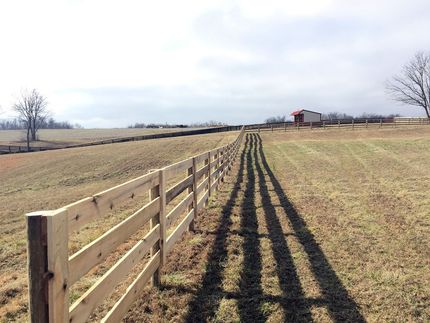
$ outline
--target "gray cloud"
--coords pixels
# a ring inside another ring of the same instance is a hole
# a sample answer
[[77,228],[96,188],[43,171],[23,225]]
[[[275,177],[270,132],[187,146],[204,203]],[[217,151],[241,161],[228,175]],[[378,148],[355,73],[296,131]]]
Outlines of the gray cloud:
[[86,103],[71,106],[58,115],[64,118],[81,121],[85,126],[110,125],[125,126],[134,122],[168,122],[187,123],[214,119],[234,124],[259,122],[272,115],[284,115],[301,106],[327,112],[334,110],[354,114],[365,112],[386,113],[400,113],[406,115],[421,115],[421,110],[397,105],[386,96],[384,88],[385,80],[395,74],[414,52],[421,49],[430,49],[430,39],[427,34],[430,29],[429,1],[384,1],[377,4],[367,1],[367,6],[351,9],[340,6],[319,16],[303,17],[293,17],[280,14],[264,19],[252,19],[243,14],[239,8],[213,10],[200,15],[192,24],[192,32],[188,40],[181,44],[177,40],[165,51],[172,51],[173,58],[177,49],[207,49],[194,61],[199,81],[186,81],[182,84],[127,87],[112,87],[69,89],[64,91],[82,93],[91,99]]

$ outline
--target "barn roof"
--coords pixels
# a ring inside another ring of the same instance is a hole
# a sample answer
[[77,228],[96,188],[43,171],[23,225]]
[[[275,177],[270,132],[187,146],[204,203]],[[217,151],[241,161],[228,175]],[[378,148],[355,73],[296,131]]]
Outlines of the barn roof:
[[321,116],[321,113],[309,110],[304,109],[300,109],[300,110],[293,111],[291,114],[291,116],[295,116],[300,114],[305,111],[317,114],[320,114]]
[[297,110],[291,113],[291,116],[299,115],[302,111],[303,113],[303,109],[299,109],[301,110]]

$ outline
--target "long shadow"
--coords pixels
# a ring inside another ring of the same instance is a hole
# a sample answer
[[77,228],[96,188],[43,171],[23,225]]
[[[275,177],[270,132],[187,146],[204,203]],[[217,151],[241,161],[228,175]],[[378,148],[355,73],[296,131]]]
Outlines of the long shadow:
[[255,135],[256,146],[254,150],[254,159],[259,180],[259,187],[262,206],[264,213],[267,226],[269,239],[271,240],[272,252],[276,262],[276,270],[283,296],[289,301],[280,303],[284,310],[286,321],[296,322],[298,321],[311,322],[312,318],[308,304],[301,286],[299,277],[291,253],[274,205],[272,202],[264,173],[258,155],[261,154],[261,141],[259,136]]
[[[219,225],[216,231],[216,237],[209,255],[206,271],[201,286],[196,293],[193,299],[190,303],[186,317],[186,322],[204,322],[213,317],[219,305],[223,292],[221,287],[223,267],[222,263],[227,256],[227,247],[226,243],[228,234],[232,223],[231,219],[232,211],[238,197],[238,194],[241,189],[241,183],[243,182],[245,159],[245,149],[242,150],[237,179],[227,202],[223,208],[221,213],[221,217]],[[246,137],[245,148],[248,146],[248,137]]]
[[336,322],[365,322],[364,316],[362,316],[356,303],[349,295],[341,281],[325,256],[324,253],[309,230],[305,221],[296,210],[286,195],[281,185],[276,178],[268,165],[263,149],[261,138],[258,134],[256,137],[259,148],[259,152],[263,167],[269,177],[274,189],[298,239],[308,256],[310,263],[311,269],[318,282],[329,313],[332,319]]
[[261,310],[260,311],[263,292],[261,286],[261,268],[262,270],[260,247],[258,232],[258,224],[255,201],[255,195],[256,181],[254,167],[253,152],[256,153],[257,149],[255,138],[247,134],[247,140],[250,144],[247,150],[247,177],[246,188],[244,192],[244,197],[241,207],[241,235],[243,238],[243,252],[244,258],[241,270],[241,280],[239,285],[240,291],[240,298],[237,299],[239,314],[241,322],[264,322],[266,319]]

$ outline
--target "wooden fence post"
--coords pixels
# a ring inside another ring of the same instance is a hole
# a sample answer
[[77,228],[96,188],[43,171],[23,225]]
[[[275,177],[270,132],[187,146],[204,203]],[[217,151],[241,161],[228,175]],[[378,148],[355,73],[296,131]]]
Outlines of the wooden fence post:
[[193,184],[192,188],[193,194],[193,202],[194,214],[194,218],[191,222],[189,228],[190,231],[194,231],[194,224],[198,214],[198,199],[197,190],[198,184],[196,172],[197,172],[197,162],[195,157],[193,157],[193,168],[192,166]]
[[227,146],[226,159],[226,166],[227,172],[226,171],[227,176],[229,174],[231,169],[230,165],[231,151],[231,146]]
[[[194,161],[194,157],[193,159],[193,166],[187,169],[187,177],[193,175],[194,175],[194,170],[193,171]],[[189,194],[193,192],[194,192],[194,176],[193,177],[193,181],[192,185],[188,187],[187,192]],[[188,207],[188,212],[189,212],[194,209],[195,212],[195,210],[194,199],[194,193],[193,194],[193,201]],[[194,231],[194,221],[191,221],[191,222],[188,228],[189,231]],[[195,213],[194,211],[194,215]]]
[[310,128],[312,131],[313,127],[313,124],[311,120],[310,124]]
[[28,245],[28,259],[30,320],[33,322],[69,322],[68,271],[68,223],[67,212],[64,208],[53,211],[43,211],[30,213],[26,215],[27,225]]
[[46,218],[41,213],[35,212],[26,215],[27,231],[28,276],[29,296],[29,317],[31,322],[49,322],[48,291],[48,281],[51,275],[49,274],[47,269],[48,265],[47,254],[47,223]]
[[63,209],[59,209],[48,213],[47,218],[47,242],[48,264],[48,271],[53,273],[53,277],[49,281],[49,290],[48,297],[50,322],[69,322],[69,298],[68,293],[69,289],[68,282],[68,225],[67,210]]
[[366,119],[366,128],[368,128],[368,119]]
[[380,119],[380,128],[382,128],[382,119]]
[[340,120],[338,120],[338,128],[340,128]]
[[160,250],[160,264],[159,269],[166,263],[166,259],[167,255],[165,251],[166,237],[167,239],[166,232],[166,181],[165,170],[161,169],[159,172],[159,184],[160,206],[159,218],[160,222],[160,238],[159,242]]
[[[218,148],[217,151],[215,158],[216,158],[215,170],[218,170],[218,169],[219,165],[219,159],[220,155],[219,150]],[[215,176],[215,180],[217,183],[216,188],[215,186],[216,191],[218,191],[219,179],[219,172],[217,171],[217,172]]]
[[[234,164],[233,163],[234,157],[234,153],[236,142],[234,142],[231,147],[229,162],[230,165]],[[231,170],[231,167],[230,168]]]
[[208,183],[206,187],[208,191],[208,197],[205,202],[205,206],[209,205],[208,204],[210,192],[210,159],[210,152],[208,152],[208,158],[204,160],[204,165],[208,167],[208,169],[207,173],[206,173],[204,178],[207,179],[208,179]]
[[287,123],[284,123],[284,130],[286,133],[287,129]]
[[352,119],[352,130],[354,130],[354,119]]
[[208,171],[208,199],[211,195],[211,175],[212,163],[212,159],[211,152],[209,152],[208,155],[209,166]]
[[271,125],[271,130],[273,133],[273,125]]
[[219,178],[221,183],[224,183],[224,175],[225,175],[224,171],[225,167],[224,162],[225,159],[224,148],[223,148],[220,153],[220,158],[221,162],[220,164],[221,168],[220,172],[223,174],[219,176],[221,177]]
[[[151,201],[159,197],[160,197],[160,186],[159,184],[150,189],[149,193],[149,197],[150,201]],[[151,281],[152,286],[157,287],[159,287],[161,282],[160,277],[160,272],[159,267],[154,273],[152,276]],[[152,229],[158,224],[160,224],[160,213],[157,213],[150,221],[150,228]],[[152,248],[150,254],[152,258],[160,249],[160,246],[161,234],[160,235],[160,240],[156,242]],[[160,232],[161,233],[161,229]]]

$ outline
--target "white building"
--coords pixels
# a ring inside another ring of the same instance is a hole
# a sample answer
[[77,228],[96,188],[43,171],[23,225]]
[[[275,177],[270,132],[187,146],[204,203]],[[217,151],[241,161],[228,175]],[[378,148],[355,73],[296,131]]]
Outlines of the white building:
[[295,123],[310,122],[320,122],[321,120],[321,113],[316,112],[304,109],[300,109],[291,113],[291,116],[294,116],[294,121]]

